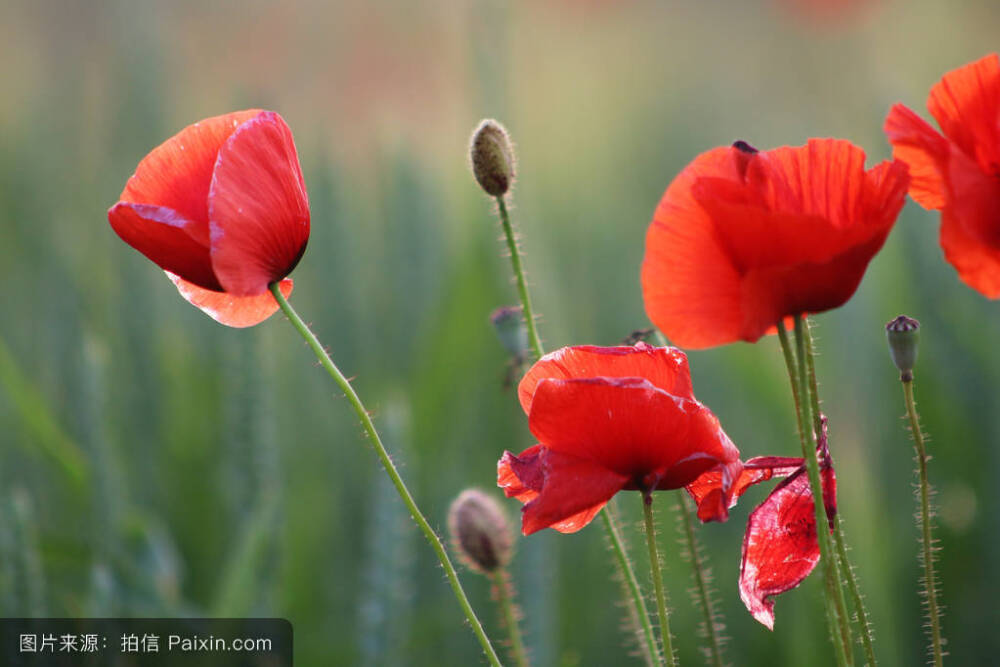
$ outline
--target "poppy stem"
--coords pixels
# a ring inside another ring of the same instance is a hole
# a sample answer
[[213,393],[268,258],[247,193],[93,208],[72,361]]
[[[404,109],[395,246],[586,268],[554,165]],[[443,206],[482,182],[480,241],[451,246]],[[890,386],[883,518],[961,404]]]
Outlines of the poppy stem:
[[[606,506],[600,513],[624,580],[630,590],[635,616],[642,625],[642,632],[646,639],[648,652],[652,660],[658,662],[659,654],[651,622],[638,585],[638,581],[628,556],[627,551],[615,518]],[[529,293],[517,242],[511,223],[504,195],[496,196],[498,212],[511,260],[511,266],[517,285],[523,313],[529,336],[529,344],[537,360],[544,355],[544,349],[538,333]]]
[[506,627],[510,642],[510,653],[517,667],[528,667],[529,663],[522,639],[518,621],[519,615],[514,604],[511,584],[509,574],[505,568],[501,567],[490,575],[494,588],[497,601],[501,611],[503,623]]
[[932,511],[930,498],[932,491],[928,480],[925,441],[920,425],[913,393],[912,372],[907,379],[901,378],[908,417],[915,446],[919,477],[919,488],[922,558],[924,570],[925,595],[930,626],[933,657],[933,664],[937,667],[941,667],[943,663],[943,645],[941,634],[940,612],[937,597],[937,583],[934,567],[934,547],[931,522]]
[[685,493],[682,489],[677,499],[681,516],[688,550],[690,554],[697,592],[696,600],[700,603],[703,613],[709,647],[709,656],[714,667],[723,667],[721,641],[717,627],[717,615],[709,589],[709,574],[705,565],[702,560],[702,554],[695,533],[695,527]]
[[433,530],[419,509],[388,454],[368,413],[349,381],[334,363],[320,342],[284,297],[276,283],[271,283],[269,288],[284,314],[313,351],[322,366],[342,390],[354,409],[370,442],[374,448],[384,468],[415,522],[421,530],[440,561],[455,595],[486,656],[493,667],[501,667],[500,661],[471,605],[462,587],[455,570],[440,539]]
[[510,257],[511,267],[516,280],[531,347],[537,359],[541,358],[544,354],[542,345],[537,328],[532,308],[524,271],[516,238],[511,223],[504,196],[496,196],[498,211]]
[[650,567],[652,575],[656,597],[659,624],[663,649],[664,664],[675,667],[676,661],[673,653],[665,593],[656,542],[655,526],[652,509],[652,493],[643,491],[642,496],[646,536],[649,554]]
[[[846,542],[839,513],[834,518],[833,542],[837,553],[842,577],[848,588],[856,614],[867,666],[875,667],[877,663],[874,652],[871,624],[866,611],[858,582],[848,556]],[[823,434],[823,418],[820,410],[812,340],[809,321],[805,320],[803,331],[807,355],[806,359],[814,422],[814,429],[817,434]]]
[[828,524],[823,497],[818,460],[816,452],[816,434],[811,428],[807,430],[806,424],[812,424],[812,420],[807,385],[804,342],[802,335],[802,318],[795,317],[796,353],[792,350],[783,319],[778,321],[777,329],[788,371],[796,409],[797,425],[813,498],[817,539],[819,545],[825,585],[825,605],[828,627],[834,647],[838,665],[842,667],[854,664],[850,646],[848,626],[845,633],[846,621],[839,611],[836,601],[837,593],[840,589],[839,578],[835,571],[836,564],[830,546],[828,532],[820,527]]

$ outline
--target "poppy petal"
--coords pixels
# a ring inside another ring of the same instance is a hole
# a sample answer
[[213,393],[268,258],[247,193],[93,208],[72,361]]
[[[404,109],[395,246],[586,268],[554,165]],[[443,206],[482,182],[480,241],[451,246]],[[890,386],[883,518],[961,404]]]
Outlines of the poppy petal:
[[946,203],[946,188],[945,177],[950,149],[947,140],[910,109],[900,103],[891,108],[884,125],[884,129],[893,148],[893,157],[907,164],[911,179],[909,193],[924,209],[941,209]]
[[946,258],[956,269],[962,281],[988,298],[1000,298],[1000,248],[984,244],[966,232],[965,227],[959,220],[954,212],[946,208],[942,213],[942,220],[940,230],[940,242]]
[[730,342],[742,338],[742,311],[740,276],[718,236],[711,218],[692,193],[698,179],[719,177],[734,181],[742,181],[738,151],[725,146],[703,153],[681,171],[667,189],[658,205],[646,234],[645,253],[641,269],[641,281],[644,303],[649,318],[674,343],[686,348],[703,348]]
[[586,346],[565,347],[544,356],[531,367],[519,384],[518,396],[525,413],[530,413],[532,400],[538,384],[542,379],[549,378],[562,379],[592,377],[643,377],[657,387],[675,396],[694,400],[687,358],[683,351],[669,347],[654,347],[641,342],[633,346],[608,347]]
[[666,477],[671,467],[696,455],[698,459],[694,465],[685,467],[687,478],[674,480],[677,488],[692,481],[705,470],[738,458],[738,452],[723,432],[713,414],[698,402],[671,395],[643,378],[588,378],[561,380],[546,378],[537,384],[529,416],[529,429],[549,449],[591,461],[629,479],[640,479],[653,486],[659,479],[645,480],[649,474]]
[[767,481],[775,477],[787,477],[802,466],[804,459],[791,457],[755,457],[741,464],[735,479],[731,484],[730,499],[726,503],[724,489],[724,476],[727,472],[724,467],[714,468],[704,473],[693,482],[684,487],[698,506],[698,515],[701,522],[716,521],[725,521],[728,516],[728,509],[734,506],[739,498],[750,486]]
[[142,160],[120,196],[120,201],[169,208],[196,225],[198,239],[205,247],[209,246],[208,211],[208,197],[212,176],[219,151],[238,126],[261,113],[261,110],[246,110],[209,118],[188,126],[153,150]]
[[269,284],[286,276],[300,260],[309,236],[310,222],[307,194],[291,132],[282,118],[274,112],[264,112],[240,125],[219,151],[208,195],[213,269],[223,287],[231,294],[243,296],[265,293]]
[[522,531],[526,536],[549,526],[563,533],[571,533],[582,529],[626,483],[627,479],[592,462],[536,445],[515,456],[506,451],[498,464],[498,485],[502,487],[508,497],[516,497],[526,504],[522,509]]
[[114,231],[128,244],[166,271],[182,276],[188,281],[206,289],[222,290],[212,269],[206,236],[203,243],[198,225],[171,208],[147,204],[141,204],[123,201],[116,204],[108,211],[108,219]]
[[927,104],[929,111],[937,121],[945,136],[957,145],[968,157],[976,161],[984,171],[993,171],[1000,167],[1000,128],[996,122],[1000,112],[1000,63],[996,54],[990,55],[945,74],[940,81],[932,87]]
[[[182,297],[220,323],[235,328],[243,328],[256,325],[270,317],[280,307],[269,290],[261,294],[246,296],[236,296],[230,293],[208,290],[185,280],[174,274],[166,272],[169,279],[174,283]],[[282,294],[288,299],[293,289],[293,282],[290,278],[280,281],[279,286]]]
[[[751,513],[743,543],[739,585],[741,599],[755,619],[770,629],[774,626],[773,597],[796,587],[809,575],[820,558],[813,502],[808,476],[804,467],[800,467],[797,471],[776,487],[764,502]],[[832,519],[835,508],[835,478],[832,466],[822,470],[822,480],[827,516]]]

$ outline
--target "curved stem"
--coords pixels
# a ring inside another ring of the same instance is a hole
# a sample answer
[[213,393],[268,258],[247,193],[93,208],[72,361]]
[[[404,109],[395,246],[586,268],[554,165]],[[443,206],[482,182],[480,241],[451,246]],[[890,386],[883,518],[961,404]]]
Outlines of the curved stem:
[[674,667],[676,663],[672,648],[672,643],[664,588],[658,555],[656,542],[655,527],[652,510],[652,494],[644,491],[642,498],[644,513],[645,530],[649,554],[650,566],[655,590],[659,623],[665,664]]
[[[856,577],[847,552],[846,540],[839,514],[834,517],[833,543],[838,555],[841,576],[847,585],[856,614],[867,665],[873,667],[877,664],[874,652],[871,626]],[[803,329],[803,334],[805,339],[806,357],[809,387],[811,394],[815,433],[823,434],[823,426],[818,397],[818,384],[816,378],[813,348],[809,322],[805,321]]]
[[536,325],[519,250],[510,220],[504,197],[496,196],[499,214],[510,256],[511,266],[516,279],[524,317],[528,331],[530,345],[537,359],[543,357],[543,349]]
[[[625,580],[631,593],[634,612],[642,627],[650,657],[656,662],[659,655],[647,609],[639,590],[637,578],[630,562],[615,519],[606,506],[600,513],[624,580]],[[531,303],[519,250],[510,220],[504,196],[496,197],[499,215],[511,261],[511,266],[516,282],[529,336],[529,342],[536,359],[540,359],[544,354],[544,349],[539,336]]]
[[704,616],[704,621],[706,626],[711,662],[716,667],[723,667],[721,643],[716,627],[716,616],[709,591],[708,580],[694,530],[694,525],[685,493],[682,489],[678,501],[688,548],[691,555],[691,562],[696,584],[697,594]]
[[931,628],[931,634],[934,665],[940,667],[943,663],[943,654],[940,623],[940,615],[937,597],[937,589],[933,561],[933,548],[931,524],[930,489],[927,473],[927,458],[924,441],[915,404],[911,380],[902,382],[907,412],[916,449],[919,477],[920,513],[922,536],[922,554],[928,611]]
[[509,576],[506,570],[501,567],[490,576],[496,592],[498,604],[500,605],[503,621],[506,627],[510,641],[510,652],[517,667],[528,667],[529,664],[522,639],[512,594]]
[[322,366],[343,391],[358,417],[385,470],[414,520],[438,557],[456,597],[486,656],[494,667],[500,667],[501,663],[467,598],[452,564],[442,543],[420,511],[388,454],[365,407],[348,380],[334,363],[319,341],[280,292],[277,282],[268,287],[285,315],[312,350]]
[[623,573],[625,582],[630,592],[634,604],[634,608],[646,642],[646,652],[650,664],[662,664],[662,658],[660,654],[646,606],[642,601],[642,597],[634,570],[631,566],[621,537],[616,524],[613,519],[607,507],[600,513],[618,564]]

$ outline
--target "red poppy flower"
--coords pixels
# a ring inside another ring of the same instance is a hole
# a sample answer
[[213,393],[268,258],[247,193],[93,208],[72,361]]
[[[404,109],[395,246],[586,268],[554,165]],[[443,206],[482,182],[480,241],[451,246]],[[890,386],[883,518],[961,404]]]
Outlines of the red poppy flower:
[[112,228],[123,240],[165,270],[183,297],[218,321],[233,327],[251,326],[267,318],[279,307],[267,288],[270,283],[281,280],[281,291],[287,296],[292,290],[292,280],[282,280],[295,266],[305,250],[310,228],[308,199],[291,132],[281,116],[271,111],[247,110],[210,118],[189,126],[153,150],[140,163],[108,216]]
[[908,163],[912,177],[910,195],[924,208],[941,210],[940,242],[947,261],[954,266],[965,283],[989,298],[1000,298],[1000,146],[1000,63],[996,54],[992,54],[948,73],[931,90],[927,104],[930,113],[937,121],[943,136],[903,104],[895,104],[889,112],[884,128],[893,147],[894,157]]
[[742,468],[737,450],[710,411],[694,398],[686,356],[678,349],[638,344],[633,347],[567,347],[544,356],[525,375],[518,388],[520,402],[529,419],[529,427],[540,443],[516,455],[506,451],[498,464],[498,484],[508,496],[524,502],[522,528],[526,535],[548,527],[567,533],[578,531],[588,523],[619,490],[628,489],[648,491],[680,488],[695,481],[703,473],[713,468],[719,473],[717,489],[705,506],[705,518],[725,520],[732,486]]
[[[749,486],[777,477],[786,477],[750,515],[743,542],[739,584],[741,599],[754,618],[772,630],[774,624],[773,597],[796,587],[811,573],[820,559],[813,500],[807,471],[802,458],[758,457],[745,461],[743,469],[731,487],[731,505]],[[824,503],[827,516],[831,522],[836,512],[836,479],[826,442],[825,431],[819,446]],[[701,508],[707,498],[721,493],[721,479],[717,472],[709,471],[687,486],[687,490]]]
[[741,340],[752,342],[775,329],[777,322],[786,316],[824,311],[842,305],[854,293],[872,256],[881,248],[903,204],[908,180],[905,164],[886,161],[865,172],[865,152],[845,140],[812,139],[803,147],[785,147],[759,152],[743,142],[702,153],[678,175],[664,193],[648,230],[641,279],[647,315],[673,343],[690,348],[702,348]]

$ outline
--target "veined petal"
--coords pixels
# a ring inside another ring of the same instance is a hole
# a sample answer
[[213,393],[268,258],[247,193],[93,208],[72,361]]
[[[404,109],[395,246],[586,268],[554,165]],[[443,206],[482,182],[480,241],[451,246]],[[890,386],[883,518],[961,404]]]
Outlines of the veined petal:
[[538,383],[545,378],[561,379],[599,377],[615,378],[630,377],[641,377],[672,395],[694,400],[687,358],[684,352],[675,348],[666,347],[658,348],[641,342],[633,346],[604,347],[592,346],[582,346],[566,347],[545,355],[531,367],[519,384],[518,396],[525,413],[530,413],[532,400]]
[[141,204],[123,201],[116,204],[108,210],[108,219],[114,231],[128,244],[166,271],[182,276],[188,281],[205,289],[222,290],[212,269],[207,241],[199,230],[199,225],[170,208],[148,204]]
[[[797,471],[777,486],[764,502],[751,513],[744,539],[739,585],[741,599],[754,618],[771,630],[774,624],[773,597],[798,586],[814,568],[820,557],[815,521],[814,506],[808,475],[804,467],[800,467]],[[832,466],[821,471],[826,512],[831,521],[835,511],[835,477]]]
[[209,118],[188,126],[151,151],[140,163],[120,196],[120,201],[170,208],[195,225],[195,236],[206,248],[209,244],[208,213],[208,196],[213,172],[219,151],[238,126],[259,114],[261,110],[246,110]]
[[910,109],[900,103],[891,108],[884,125],[884,129],[893,148],[893,157],[907,164],[911,180],[909,193],[924,209],[940,209],[945,205],[947,198],[945,177],[947,170],[950,149],[947,140]]
[[[725,521],[728,517],[728,510],[735,505],[739,497],[751,486],[778,477],[786,477],[802,467],[804,460],[800,458],[788,457],[755,457],[736,467],[731,464],[727,467],[720,466],[704,473],[691,483],[684,487],[698,506],[698,515],[701,522],[716,521]],[[725,478],[728,474],[735,478],[730,483],[728,500],[726,496]]]
[[1000,249],[984,244],[966,232],[965,227],[954,212],[946,209],[942,213],[942,220],[940,230],[940,241],[945,257],[956,269],[962,281],[988,298],[995,299],[1000,298]]
[[982,170],[989,172],[1000,169],[1000,130],[997,120],[1000,115],[1000,61],[995,53],[945,74],[940,81],[932,87],[927,104],[929,111],[937,121],[945,136],[953,142],[970,158],[977,162]]
[[310,229],[310,217],[306,190],[291,132],[282,118],[274,112],[262,112],[236,129],[219,151],[208,196],[213,268],[225,290],[231,294],[244,296],[265,293],[269,284],[284,277],[295,267],[305,249]]
[[[220,323],[235,328],[243,328],[255,325],[267,319],[278,310],[279,306],[270,291],[250,296],[238,296],[228,293],[208,290],[191,283],[168,271],[167,276],[175,285],[183,298]],[[283,295],[288,298],[293,290],[293,282],[290,278],[280,281],[279,287]]]

